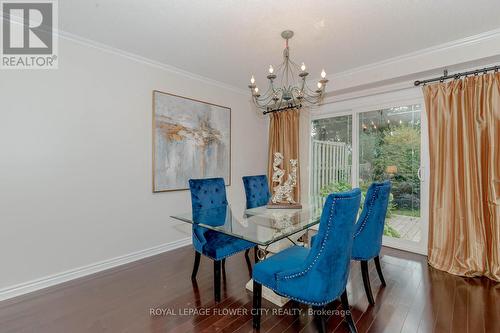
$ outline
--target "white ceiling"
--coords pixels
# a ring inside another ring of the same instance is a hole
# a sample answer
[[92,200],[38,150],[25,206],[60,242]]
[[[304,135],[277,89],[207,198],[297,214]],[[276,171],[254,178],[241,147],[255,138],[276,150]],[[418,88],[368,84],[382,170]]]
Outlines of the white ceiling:
[[295,36],[290,43],[292,59],[298,62],[304,61],[316,78],[323,66],[328,73],[336,73],[403,54],[495,29],[500,27],[500,0],[336,0],[309,1],[301,0],[188,0],[150,0],[146,1],[128,0],[59,0],[59,14],[60,28],[64,31],[244,89],[252,72],[261,83],[270,63],[277,65],[280,61],[283,44],[280,34],[281,30],[290,29],[295,30]]

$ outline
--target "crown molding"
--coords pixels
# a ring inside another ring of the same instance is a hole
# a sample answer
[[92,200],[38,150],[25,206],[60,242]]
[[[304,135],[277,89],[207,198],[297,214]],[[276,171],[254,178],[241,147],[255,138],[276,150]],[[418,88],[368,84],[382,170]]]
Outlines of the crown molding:
[[500,38],[500,28],[499,28],[471,36],[437,45],[405,54],[369,64],[361,66],[348,70],[333,74],[332,79],[340,79],[344,77],[348,77],[354,74],[376,69],[382,67],[420,58],[424,56],[433,55],[433,54],[475,44],[493,39]]
[[361,89],[350,92],[338,94],[332,93],[328,94],[324,100],[323,105],[326,105],[339,102],[355,99],[362,97],[377,95],[389,92],[392,92],[409,89],[414,89],[413,81],[402,82],[391,84],[386,84],[371,88],[365,89]]
[[197,74],[145,57],[117,48],[85,38],[79,36],[74,34],[60,30],[55,34],[60,38],[93,48],[116,55],[150,66],[166,71],[173,74],[185,77],[227,90],[244,95],[249,93],[245,90],[232,85]]

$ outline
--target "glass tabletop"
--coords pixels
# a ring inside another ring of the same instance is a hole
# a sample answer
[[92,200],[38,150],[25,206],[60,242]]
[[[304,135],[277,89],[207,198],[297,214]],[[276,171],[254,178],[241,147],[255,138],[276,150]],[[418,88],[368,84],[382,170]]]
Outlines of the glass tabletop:
[[177,215],[171,217],[178,220],[203,227],[265,246],[292,235],[319,223],[320,215],[320,211],[312,206],[306,206],[301,209],[269,209],[265,207],[259,207],[238,212],[229,205],[224,207],[202,210],[204,209]]

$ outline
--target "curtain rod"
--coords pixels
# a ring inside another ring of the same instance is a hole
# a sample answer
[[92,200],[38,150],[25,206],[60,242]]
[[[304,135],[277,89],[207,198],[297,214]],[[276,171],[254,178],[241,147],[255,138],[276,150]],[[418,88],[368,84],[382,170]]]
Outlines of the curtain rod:
[[264,116],[265,115],[269,113],[285,111],[290,109],[301,108],[302,106],[302,104],[298,104],[300,105],[288,106],[277,109],[269,109],[265,111],[263,111]]
[[424,80],[418,80],[414,82],[414,86],[424,85],[428,83],[439,81],[442,82],[449,79],[458,79],[461,77],[471,75],[477,75],[481,73],[482,73],[486,74],[487,72],[492,71],[498,72],[500,68],[500,64],[495,66],[487,67],[480,69],[473,70],[465,72],[457,73],[452,75],[448,75],[448,71],[446,68],[444,71],[443,76]]

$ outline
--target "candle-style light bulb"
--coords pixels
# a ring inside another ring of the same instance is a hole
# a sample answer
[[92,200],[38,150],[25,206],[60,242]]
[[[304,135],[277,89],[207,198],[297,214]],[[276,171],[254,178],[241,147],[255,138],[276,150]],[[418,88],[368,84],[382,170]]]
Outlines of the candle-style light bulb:
[[326,75],[326,73],[324,69],[323,69],[321,73],[322,80],[323,79],[325,79]]
[[302,71],[305,71],[306,69],[306,67],[303,61],[301,66],[302,67],[300,67]]
[[269,68],[269,72],[271,75],[274,71],[274,69],[272,65],[270,65]]
[[258,93],[259,90],[258,87],[255,87],[254,91],[256,92],[254,93]]
[[323,83],[319,82],[317,84],[318,89],[321,89],[322,88],[322,84]]
[[255,79],[253,75],[252,76],[250,80],[251,84],[254,84],[255,83]]

